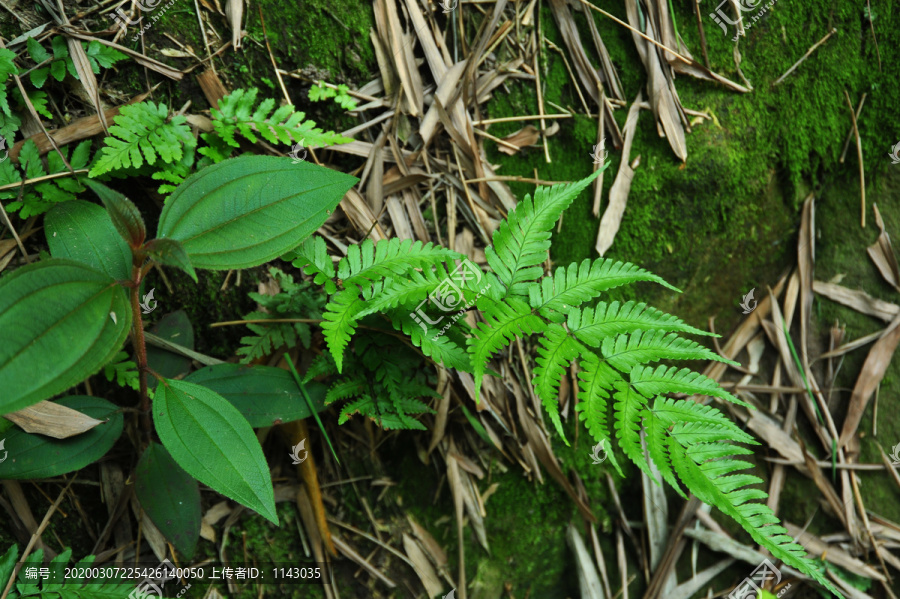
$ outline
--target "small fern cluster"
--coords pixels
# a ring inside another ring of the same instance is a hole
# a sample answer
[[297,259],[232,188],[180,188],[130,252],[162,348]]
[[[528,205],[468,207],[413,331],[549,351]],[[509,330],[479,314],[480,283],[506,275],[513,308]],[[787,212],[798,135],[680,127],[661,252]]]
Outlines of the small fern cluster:
[[[312,292],[310,284],[305,282],[296,283],[290,275],[284,273],[279,269],[272,267],[269,272],[275,281],[279,284],[281,291],[274,295],[266,295],[253,292],[248,294],[266,311],[255,311],[245,315],[245,320],[296,319],[319,319],[324,308],[324,301],[321,295]],[[248,328],[255,334],[241,338],[242,346],[236,352],[242,356],[242,362],[247,363],[266,356],[282,346],[295,347],[299,341],[304,348],[310,348],[311,332],[309,324],[302,322],[286,323],[282,322],[264,323],[247,323]]]
[[[26,557],[15,583],[10,587],[8,599],[18,599],[26,597],[51,597],[61,599],[123,599],[129,591],[128,585],[118,578],[105,578],[97,579],[85,578],[77,579],[66,573],[70,570],[74,572],[83,572],[91,568],[97,556],[90,555],[72,566],[68,567],[72,552],[70,547],[54,557],[46,568],[46,578],[40,576],[35,579],[28,579],[25,573],[27,569],[39,569],[44,567],[43,550],[39,548]],[[18,545],[12,545],[5,555],[0,556],[0,589],[5,588],[17,564]]]
[[[44,213],[57,203],[76,199],[76,194],[85,190],[77,178],[60,177],[17,188],[0,191],[0,199],[14,199],[7,206],[7,210],[18,213],[22,219]],[[15,165],[11,159],[0,162],[0,185],[8,185],[20,183],[25,180],[43,177],[49,174],[66,173],[68,170],[57,152],[47,153],[47,167],[43,164],[38,147],[32,140],[28,140],[21,147],[19,154],[19,166]],[[59,148],[74,169],[84,169],[88,163],[91,141],[85,140],[77,145],[69,156],[69,146]]]
[[155,166],[158,158],[162,165],[152,173],[152,178],[166,182],[160,188],[160,193],[169,193],[195,170],[228,159],[240,146],[238,135],[254,144],[261,139],[274,144],[291,144],[296,142],[310,148],[346,143],[352,141],[333,132],[324,132],[291,105],[275,108],[275,100],[270,98],[258,102],[258,90],[254,88],[249,90],[239,89],[221,99],[218,108],[211,109],[212,131],[199,134],[205,145],[199,147],[184,116],[176,115],[169,117],[169,108],[164,104],[145,102],[123,107],[115,118],[105,145],[91,169],[90,176],[95,177],[108,174],[120,176],[137,174],[137,170],[145,164]]
[[[834,590],[763,502],[766,492],[749,486],[763,481],[755,476],[735,473],[752,465],[735,457],[754,452],[733,442],[756,444],[755,440],[712,406],[666,397],[671,393],[709,396],[744,405],[712,380],[688,369],[653,364],[662,360],[715,360],[737,365],[680,334],[707,334],[643,303],[599,301],[604,291],[645,280],[678,291],[659,277],[631,264],[601,258],[561,267],[545,277],[542,264],[548,259],[552,229],[563,212],[603,169],[577,183],[537,189],[534,199],[527,195],[497,228],[485,253],[491,271],[462,278],[452,264],[459,254],[433,245],[394,239],[352,246],[335,271],[322,239],[314,237],[297,250],[293,265],[304,268],[331,295],[324,314],[323,333],[338,370],[343,370],[346,350],[359,324],[374,326],[387,321],[435,362],[474,373],[477,399],[491,357],[519,337],[539,336],[533,385],[559,435],[565,439],[557,402],[560,381],[570,363],[578,363],[577,412],[596,441],[611,447],[611,427],[621,452],[655,480],[648,462],[653,462],[663,478],[683,497],[686,490],[732,517],[774,556]],[[470,332],[462,319],[442,330],[449,308],[475,304],[483,319]],[[648,458],[642,445],[641,430],[645,431]],[[614,452],[608,452],[617,470]]]

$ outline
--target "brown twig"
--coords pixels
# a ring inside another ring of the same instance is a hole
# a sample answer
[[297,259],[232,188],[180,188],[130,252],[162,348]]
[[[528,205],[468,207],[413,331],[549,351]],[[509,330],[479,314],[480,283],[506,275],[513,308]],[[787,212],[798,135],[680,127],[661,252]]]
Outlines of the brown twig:
[[261,5],[258,5],[259,13],[261,22],[261,26],[267,50],[280,86],[285,99],[288,104],[293,104],[287,91],[272,52],[267,35]]
[[[851,127],[847,134],[839,161],[842,165],[845,160],[846,154],[849,148],[849,144],[853,136],[853,128]],[[864,92],[855,113],[857,121],[859,118],[867,96],[867,93]]]
[[837,32],[837,28],[833,28],[831,31],[815,44],[793,65],[787,71],[772,84],[773,87],[778,85],[782,82],[820,46],[826,42],[833,34]]
[[707,69],[711,70],[710,62],[708,57],[705,33],[700,12],[700,0],[695,0],[695,14],[700,35],[701,47],[705,65]]
[[853,130],[855,137],[859,164],[860,178],[861,204],[861,227],[865,229],[865,214],[866,210],[865,191],[865,185],[864,168],[862,148],[858,128],[856,117],[848,92],[844,89],[845,98],[851,115]]

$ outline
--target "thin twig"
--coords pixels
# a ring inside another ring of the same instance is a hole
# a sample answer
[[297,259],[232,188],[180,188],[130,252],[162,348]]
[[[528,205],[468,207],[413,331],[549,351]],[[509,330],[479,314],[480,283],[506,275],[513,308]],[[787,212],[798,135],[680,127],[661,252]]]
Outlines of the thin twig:
[[837,32],[837,28],[833,28],[831,31],[815,44],[792,66],[780,77],[772,84],[773,87],[778,85],[787,77],[802,63],[820,46],[826,42],[833,34]]
[[31,538],[22,555],[22,558],[17,562],[2,594],[0,594],[0,599],[6,599],[18,575],[18,573],[24,563],[26,558],[31,552],[41,535],[48,525],[51,517],[62,501],[72,484],[77,477],[73,477],[62,491],[56,500],[47,512],[37,530],[32,534]]
[[71,176],[73,173],[76,174],[88,173],[90,169],[75,169],[77,170],[56,173],[30,179],[28,179],[23,182],[18,182],[0,186],[0,191],[17,188],[24,184],[28,185],[52,179]]
[[711,70],[710,62],[708,57],[705,33],[700,12],[700,0],[695,0],[695,13],[700,36],[701,48],[706,68]]
[[[853,136],[853,128],[851,127],[847,134],[839,161],[842,165],[845,160],[847,152],[849,148],[849,144]],[[859,118],[867,96],[867,93],[864,92],[855,113],[857,121]]]
[[492,181],[510,181],[527,183],[539,185],[553,185],[569,183],[565,181],[548,181],[540,179],[522,177],[518,176],[494,176],[492,177],[484,177],[472,179],[466,179],[464,183],[472,183]]
[[866,210],[865,191],[865,183],[863,157],[862,148],[858,128],[856,117],[848,92],[844,89],[845,99],[849,108],[851,116],[853,129],[856,141],[860,175],[861,207],[861,227],[865,229],[865,214]]
[[265,44],[277,78],[285,99],[288,104],[293,104],[287,91],[272,52],[267,35],[261,5],[258,5],[259,13],[261,22],[261,26],[264,38]]
[[523,116],[516,116],[488,119],[482,119],[473,121],[473,125],[478,126],[506,122],[511,122],[542,119],[556,119],[573,118],[572,114],[560,113],[562,114],[525,115]]
[[292,319],[252,319],[246,320],[226,321],[209,324],[210,328],[248,324],[284,323],[320,323],[324,321],[321,319]]

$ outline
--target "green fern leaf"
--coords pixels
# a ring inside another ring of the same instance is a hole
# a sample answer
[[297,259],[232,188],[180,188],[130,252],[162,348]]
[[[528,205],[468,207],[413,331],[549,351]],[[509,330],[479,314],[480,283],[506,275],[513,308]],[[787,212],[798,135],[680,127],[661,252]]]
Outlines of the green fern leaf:
[[601,347],[601,352],[605,360],[611,365],[622,372],[628,372],[634,366],[664,359],[684,359],[715,360],[734,365],[738,364],[722,357],[697,343],[680,337],[676,334],[663,331],[636,331],[632,334],[604,338]]
[[558,391],[561,377],[565,376],[567,366],[576,358],[587,351],[582,345],[572,338],[562,326],[557,324],[552,324],[543,331],[539,341],[533,382],[536,392],[561,438],[568,445],[559,415],[558,406]]
[[[654,417],[665,423],[666,429],[672,425],[697,424],[714,430],[727,429],[728,433],[728,439],[747,444],[758,444],[754,437],[744,431],[718,410],[711,406],[707,406],[688,400],[680,400],[656,396],[651,411]],[[632,372],[632,386],[644,396],[650,398],[645,389],[640,389],[640,383],[634,383],[635,371],[652,371],[651,368],[636,367]],[[686,368],[680,372],[691,373]],[[664,370],[666,367],[660,366],[658,370]],[[639,372],[637,379],[641,380]],[[711,379],[706,380],[712,383]]]
[[490,267],[507,289],[507,294],[528,296],[528,282],[534,281],[542,275],[541,263],[547,258],[552,228],[563,212],[572,202],[606,167],[605,166],[584,179],[574,183],[549,187],[538,187],[535,193],[534,202],[528,194],[497,228],[492,237],[492,246],[485,248],[485,256]]
[[686,368],[668,367],[660,365],[655,370],[651,367],[644,367],[636,366],[630,371],[629,379],[636,390],[648,398],[665,393],[676,392],[717,397],[730,402],[749,407],[747,404],[725,391],[714,381],[703,375]]
[[214,131],[229,145],[236,148],[240,146],[235,137],[236,132],[255,144],[258,140],[257,135],[274,144],[291,144],[299,141],[306,148],[322,147],[347,143],[354,141],[331,131],[325,132],[316,128],[314,122],[305,120],[305,113],[295,112],[294,107],[288,104],[279,108],[272,113],[275,103],[274,99],[266,99],[255,108],[258,92],[255,87],[248,90],[239,89],[221,99],[218,108],[211,109]]
[[536,293],[537,286],[532,288],[531,306],[541,311],[543,315],[545,311],[552,310],[566,313],[570,309],[599,296],[602,292],[615,287],[640,281],[652,281],[677,292],[681,291],[666,282],[662,278],[632,264],[600,258],[593,261],[587,259],[577,266],[573,264],[568,267],[558,267],[554,275],[543,277],[540,287],[540,293]]
[[515,298],[508,298],[507,304],[497,304],[495,311],[484,314],[485,322],[479,323],[475,331],[475,335],[468,339],[468,346],[474,372],[476,401],[478,400],[482,380],[488,361],[492,354],[511,342],[518,335],[527,335],[543,331],[545,326],[542,320],[531,312],[529,306],[522,301]]
[[354,284],[350,286],[332,297],[331,301],[327,304],[321,325],[326,342],[337,366],[338,372],[342,372],[344,350],[349,343],[350,339],[356,328],[357,316],[366,303],[359,297],[360,290]]
[[330,388],[327,393],[324,401],[325,405],[329,405],[334,402],[360,396],[365,391],[365,383],[363,379],[359,378],[350,378],[339,381]]
[[394,277],[387,279],[383,289],[372,298],[363,314],[368,314],[390,310],[402,305],[406,308],[413,308],[422,302],[449,276],[447,268],[441,264],[437,264],[435,269],[426,266],[422,271],[412,270],[406,273],[406,278]]
[[[614,388],[615,382],[622,380],[621,375],[605,363],[601,362],[597,356],[591,353],[584,353],[579,360],[580,369],[578,373],[579,385],[578,397],[579,401],[575,406],[575,410],[593,438],[607,448],[611,448],[607,417],[609,390]],[[621,476],[624,476],[614,454],[608,450],[608,455]]]
[[333,262],[327,252],[327,247],[324,239],[318,236],[311,236],[292,253],[297,257],[292,262],[295,267],[304,268],[304,273],[308,275],[314,275],[314,284],[323,285],[326,293],[333,294],[338,290],[333,280],[335,276],[335,270]]
[[[841,596],[835,587],[825,579],[812,560],[806,558],[806,550],[786,534],[786,529],[776,523],[777,519],[767,505],[751,500],[767,498],[766,493],[758,489],[739,488],[748,478],[736,478],[723,473],[722,460],[700,463],[674,438],[670,436],[668,445],[674,469],[688,488],[698,499],[717,508],[734,519],[749,533],[756,543],[764,547],[776,558],[808,575],[837,596]],[[751,467],[748,463],[741,461],[733,461],[744,468]],[[735,465],[727,464],[724,472],[734,471]]]
[[[469,355],[464,348],[459,346],[449,335],[441,335],[439,330],[426,324],[428,330],[423,330],[422,326],[406,312],[399,310],[390,312],[390,318],[395,329],[400,330],[410,337],[411,342],[421,350],[423,354],[446,367],[466,372],[471,372],[472,368]],[[452,323],[452,327],[459,327],[464,326],[464,321]]]
[[650,458],[663,478],[681,497],[688,499],[678,483],[673,471],[667,446],[668,436],[668,430],[663,421],[652,417],[648,410],[642,410],[642,416],[646,426],[646,443]]
[[152,102],[143,102],[135,104],[123,106],[114,120],[115,124],[109,127],[110,137],[105,138],[106,145],[101,151],[89,174],[93,178],[113,170],[131,167],[139,167],[145,162],[151,165],[155,164],[158,156],[163,162],[171,164],[178,161],[183,157],[185,146],[193,147],[196,143],[184,116],[177,115],[167,122],[168,108],[163,104],[158,105]]
[[347,255],[338,264],[338,275],[344,282],[360,284],[368,280],[375,281],[396,275],[402,275],[415,268],[424,268],[459,258],[464,258],[461,254],[429,243],[423,245],[420,241],[393,239],[380,241],[377,246],[368,238],[361,244],[349,246]]
[[599,347],[604,338],[640,330],[660,330],[670,332],[682,332],[700,335],[713,335],[688,325],[676,317],[665,313],[646,304],[630,301],[623,304],[615,301],[609,304],[600,301],[595,308],[573,309],[568,312],[567,328],[579,340],[591,347]]
[[617,381],[614,385],[616,390],[613,394],[615,420],[614,425],[619,444],[625,454],[651,478],[655,478],[644,456],[640,435],[642,420],[645,413],[646,399],[634,390],[624,381]]

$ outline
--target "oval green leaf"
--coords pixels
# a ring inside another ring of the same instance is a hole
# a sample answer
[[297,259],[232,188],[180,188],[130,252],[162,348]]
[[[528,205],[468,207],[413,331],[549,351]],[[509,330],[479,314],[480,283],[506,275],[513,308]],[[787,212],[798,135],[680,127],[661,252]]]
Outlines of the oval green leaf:
[[304,239],[320,227],[345,194],[359,179],[324,167],[304,162],[295,164],[285,158],[249,155],[227,160],[206,168],[188,178],[168,199],[160,217],[158,236],[180,241],[194,267],[210,269],[248,268],[273,260],[302,243]]
[[[278,368],[263,366],[249,366],[234,364],[221,364],[202,368],[188,376],[183,380],[199,384],[216,392],[235,406],[253,427],[264,427],[299,420],[311,416],[309,408],[290,372]],[[327,390],[324,385],[314,382],[306,383],[305,388],[316,411],[320,412],[325,409],[324,401]]]
[[271,475],[260,445],[250,425],[237,409],[221,396],[207,388],[190,382],[164,379],[157,390],[153,403],[153,414],[155,426],[160,439],[173,458],[188,474],[222,494],[254,510],[273,523],[278,524]]
[[162,445],[152,441],[137,464],[135,475],[135,491],[142,507],[156,526],[186,559],[192,559],[199,537],[202,517],[200,492],[198,482],[180,467]]
[[146,237],[146,230],[145,225],[138,209],[126,196],[94,180],[88,179],[83,179],[84,183],[97,194],[108,211],[112,222],[124,240],[133,248],[139,248],[143,243]]
[[118,233],[111,220],[107,211],[95,204],[79,199],[58,204],[44,217],[45,232],[51,255],[55,258],[68,258],[87,265],[118,280],[130,279],[132,261],[131,250]]
[[112,358],[121,347],[130,329],[131,313],[126,291],[108,275],[72,260],[51,258],[19,269],[0,279],[0,330],[2,334],[0,351],[0,414],[16,411],[62,392],[95,373]]
[[123,426],[123,417],[117,406],[101,398],[82,396],[70,396],[59,399],[58,403],[105,422],[82,434],[65,439],[56,439],[36,434],[27,433],[16,427],[6,432],[4,445],[8,455],[6,460],[0,464],[0,479],[27,479],[52,477],[78,470],[102,458],[114,444],[121,434]]

